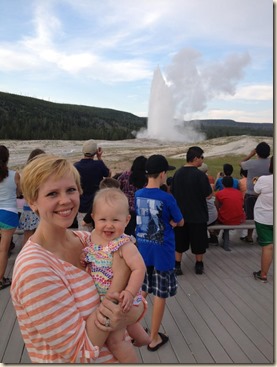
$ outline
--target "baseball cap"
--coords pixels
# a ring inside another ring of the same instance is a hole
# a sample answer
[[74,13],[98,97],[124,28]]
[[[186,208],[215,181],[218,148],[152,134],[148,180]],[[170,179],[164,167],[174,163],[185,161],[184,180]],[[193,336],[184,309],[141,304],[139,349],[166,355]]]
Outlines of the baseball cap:
[[208,171],[208,165],[207,164],[203,162],[201,166],[198,167],[199,170],[205,173]]
[[171,166],[169,165],[167,160],[166,159],[163,155],[153,155],[149,157],[146,162],[145,169],[146,174],[151,174],[160,173],[160,172],[173,170],[177,167]]
[[97,149],[97,144],[94,140],[90,139],[91,140],[86,141],[83,145],[82,151],[85,156],[92,156],[96,153]]

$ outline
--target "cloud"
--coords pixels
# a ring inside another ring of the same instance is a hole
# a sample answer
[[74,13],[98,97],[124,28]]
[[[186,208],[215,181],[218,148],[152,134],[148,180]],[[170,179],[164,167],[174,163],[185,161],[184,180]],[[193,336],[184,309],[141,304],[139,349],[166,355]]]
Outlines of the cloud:
[[57,41],[57,34],[63,34],[62,23],[50,10],[44,2],[37,5],[33,21],[35,27],[33,36],[24,36],[15,44],[7,44],[0,46],[0,65],[3,70],[22,70],[39,71],[56,68],[56,69],[73,75],[85,73],[87,77],[100,80],[106,83],[135,81],[140,79],[149,78],[152,74],[151,66],[147,61],[139,58],[128,58],[114,59],[110,57],[106,58],[105,53],[98,52],[99,48],[109,49],[112,43],[117,43],[124,36],[119,34],[115,35],[113,39],[106,38],[97,40],[95,52],[90,51],[86,44],[86,51],[75,51],[70,46],[70,44],[60,47]]
[[[72,93],[77,103],[82,103],[90,95],[99,96],[100,88],[102,95],[96,100],[103,106],[113,104],[114,108],[130,109],[129,94],[134,95],[131,112],[142,111],[146,107],[150,89],[150,82],[155,68],[159,65],[169,81],[172,76],[167,74],[167,68],[173,57],[184,49],[193,50],[185,67],[188,72],[185,83],[180,79],[178,83],[184,86],[187,102],[179,105],[180,112],[189,106],[190,112],[197,110],[205,112],[212,99],[221,102],[235,101],[272,100],[271,86],[273,58],[273,29],[272,4],[267,0],[173,0],[141,0],[135,3],[130,0],[107,0],[103,1],[77,0],[13,0],[12,5],[7,1],[1,13],[0,32],[0,65],[1,85],[17,88],[27,95],[41,93],[60,100],[69,96],[64,90],[64,81],[75,90],[80,90],[79,94]],[[147,111],[139,113],[147,115]]]
[[244,100],[263,101],[272,100],[273,96],[273,85],[249,85],[247,86],[243,86],[239,87],[234,95],[230,96],[221,96],[221,99],[226,100]]
[[[224,119],[228,119],[240,122],[264,123],[273,123],[273,113],[272,109],[267,109],[256,111],[250,111],[234,109],[210,109],[205,111],[204,118],[207,119],[223,119],[224,115]],[[196,113],[191,115],[191,119],[203,119],[203,114]]]

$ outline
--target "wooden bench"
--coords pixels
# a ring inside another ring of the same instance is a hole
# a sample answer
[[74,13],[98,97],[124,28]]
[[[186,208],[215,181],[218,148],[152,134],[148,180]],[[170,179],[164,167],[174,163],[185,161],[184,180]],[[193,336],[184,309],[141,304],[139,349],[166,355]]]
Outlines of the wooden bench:
[[238,225],[232,225],[216,224],[208,226],[208,230],[223,230],[223,247],[225,251],[231,251],[230,247],[229,246],[229,230],[238,229],[255,229],[255,224],[254,220],[246,220],[245,222]]

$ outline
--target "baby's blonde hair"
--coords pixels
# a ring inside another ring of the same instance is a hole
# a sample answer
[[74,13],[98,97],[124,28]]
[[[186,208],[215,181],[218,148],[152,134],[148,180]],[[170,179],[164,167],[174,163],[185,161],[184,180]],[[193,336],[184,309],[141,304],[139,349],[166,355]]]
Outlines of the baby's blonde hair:
[[95,211],[96,206],[99,201],[104,200],[106,204],[111,205],[111,206],[120,202],[122,203],[122,206],[126,208],[126,214],[129,214],[129,205],[127,197],[119,188],[103,188],[96,193],[93,200],[93,204],[92,213],[96,212]]
[[45,154],[43,154],[38,156],[27,164],[22,171],[20,183],[23,195],[25,199],[28,203],[32,203],[37,200],[40,187],[51,175],[58,179],[69,174],[73,175],[77,188],[80,194],[82,193],[80,181],[80,177],[79,173],[76,169],[71,162],[64,158]]

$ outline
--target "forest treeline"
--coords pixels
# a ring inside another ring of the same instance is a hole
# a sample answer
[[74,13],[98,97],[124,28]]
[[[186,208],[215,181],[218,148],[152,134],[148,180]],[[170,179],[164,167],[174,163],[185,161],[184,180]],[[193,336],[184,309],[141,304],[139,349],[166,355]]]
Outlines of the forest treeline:
[[[89,138],[103,140],[116,140],[131,139],[135,137],[135,133],[142,128],[146,128],[147,122],[147,117],[139,117],[130,113],[111,109],[68,104],[63,104],[50,102],[39,99],[18,95],[8,93],[0,92],[0,139],[31,140],[49,139],[52,140],[85,140]],[[184,122],[184,128],[186,124],[193,124],[196,129],[205,133],[208,139],[222,136],[241,135],[273,136],[273,124],[264,124],[242,123],[229,120],[201,120],[195,121]]]

